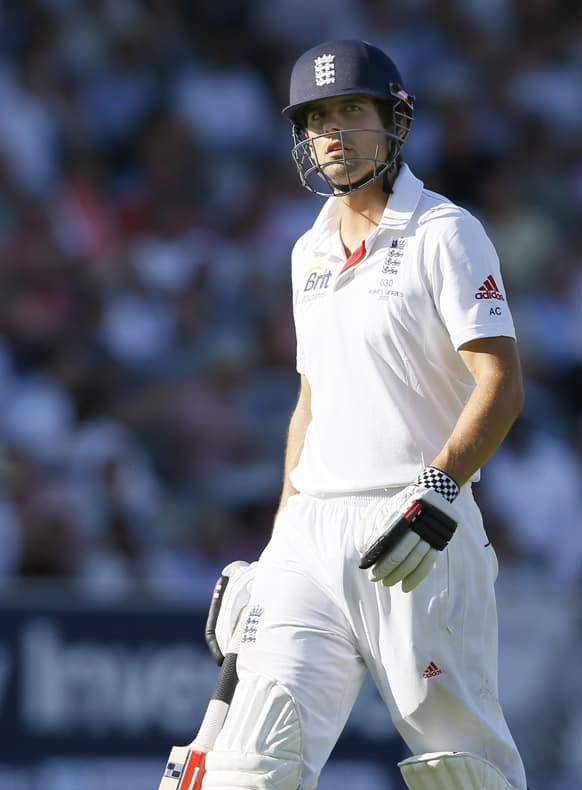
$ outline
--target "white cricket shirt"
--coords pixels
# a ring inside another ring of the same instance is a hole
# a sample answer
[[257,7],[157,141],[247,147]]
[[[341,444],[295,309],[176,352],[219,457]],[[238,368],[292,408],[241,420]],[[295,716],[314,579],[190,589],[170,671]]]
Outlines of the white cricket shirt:
[[290,475],[296,489],[312,494],[346,492],[409,484],[422,466],[430,463],[448,438],[475,383],[456,349],[475,338],[516,335],[504,291],[498,257],[480,222],[470,213],[430,190],[403,164],[378,227],[347,263],[338,228],[338,204],[335,198],[328,199],[311,229],[298,240],[292,252],[293,301],[297,340],[297,368],[310,382],[312,418],[298,465]]

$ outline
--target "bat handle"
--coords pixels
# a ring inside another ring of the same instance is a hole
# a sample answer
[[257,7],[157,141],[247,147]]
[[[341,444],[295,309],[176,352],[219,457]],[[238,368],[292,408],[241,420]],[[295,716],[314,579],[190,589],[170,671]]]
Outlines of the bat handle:
[[237,657],[236,653],[227,653],[221,666],[215,687],[196,738],[192,746],[205,751],[210,750],[225,721],[238,679],[236,669],[236,663]]
[[229,650],[224,657],[210,701],[194,743],[197,748],[207,751],[211,749],[224,723],[238,680],[236,665],[238,648],[244,626],[246,611],[246,607],[242,613],[238,624],[229,644]]

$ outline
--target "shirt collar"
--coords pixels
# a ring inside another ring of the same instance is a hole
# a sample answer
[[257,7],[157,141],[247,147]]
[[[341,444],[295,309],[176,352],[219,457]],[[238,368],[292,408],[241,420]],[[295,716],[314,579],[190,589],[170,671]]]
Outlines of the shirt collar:
[[[392,191],[379,224],[379,229],[385,229],[402,231],[406,228],[412,217],[420,199],[424,185],[422,181],[415,176],[407,165],[403,163],[395,180]],[[339,206],[336,197],[330,197],[325,202],[313,226],[313,230],[316,240],[314,251],[324,251],[329,254],[329,239],[337,233],[339,213]]]
[[423,182],[414,175],[406,164],[402,164],[393,186],[393,190],[379,224],[380,228],[395,230],[404,230],[409,223],[418,205],[424,186]]
[[314,251],[329,253],[329,240],[338,232],[339,212],[339,205],[336,197],[329,197],[325,202],[314,223],[312,229],[315,240]]

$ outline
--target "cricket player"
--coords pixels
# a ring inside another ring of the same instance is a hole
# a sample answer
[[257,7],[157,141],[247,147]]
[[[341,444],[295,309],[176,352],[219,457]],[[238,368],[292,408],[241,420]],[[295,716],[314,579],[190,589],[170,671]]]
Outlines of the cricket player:
[[412,756],[398,765],[410,790],[526,790],[525,770],[499,705],[497,680],[496,557],[470,489],[482,466],[499,446],[523,405],[523,389],[514,329],[495,250],[478,220],[467,211],[426,188],[402,160],[401,151],[413,122],[414,102],[391,58],[367,42],[344,40],[326,42],[302,54],[291,73],[290,102],[283,112],[292,125],[293,155],[302,185],[312,192],[329,196],[312,228],[297,241],[291,257],[300,393],[289,427],[283,490],[271,540],[255,565],[237,563],[226,569],[232,594],[225,596],[217,630],[218,641],[226,644],[243,605],[249,603],[238,661],[239,682],[224,728],[206,762],[205,788],[312,790],[345,724],[368,671]]

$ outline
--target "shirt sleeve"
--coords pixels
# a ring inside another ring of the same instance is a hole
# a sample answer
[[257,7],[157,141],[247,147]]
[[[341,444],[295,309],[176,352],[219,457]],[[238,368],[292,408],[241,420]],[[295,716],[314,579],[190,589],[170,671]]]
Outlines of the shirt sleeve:
[[430,277],[435,305],[456,350],[470,340],[491,337],[506,336],[516,339],[515,330],[502,279],[499,259],[494,247],[480,222],[468,212],[455,207],[447,216],[436,220],[432,229],[433,240],[428,241],[430,249],[437,250],[433,258]]

